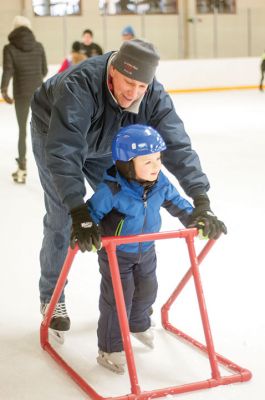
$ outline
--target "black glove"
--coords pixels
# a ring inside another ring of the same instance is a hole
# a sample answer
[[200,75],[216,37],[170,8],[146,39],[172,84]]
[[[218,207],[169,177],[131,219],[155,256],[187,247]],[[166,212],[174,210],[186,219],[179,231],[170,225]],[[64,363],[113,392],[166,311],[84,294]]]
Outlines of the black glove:
[[97,249],[101,249],[101,238],[97,226],[92,220],[87,209],[87,205],[83,204],[75,208],[70,211],[72,219],[72,228],[70,242],[70,246],[73,250],[77,241],[81,251],[83,252],[92,250],[94,245]]
[[210,202],[208,196],[205,194],[198,196],[194,198],[194,210],[191,216],[191,219],[188,227],[195,227],[202,230],[204,236],[215,240],[219,238],[222,233],[227,234],[227,229],[224,223],[217,218],[213,213],[210,208]]
[[6,103],[11,104],[13,103],[13,99],[9,97],[6,90],[2,90],[2,91],[1,93],[3,98]]

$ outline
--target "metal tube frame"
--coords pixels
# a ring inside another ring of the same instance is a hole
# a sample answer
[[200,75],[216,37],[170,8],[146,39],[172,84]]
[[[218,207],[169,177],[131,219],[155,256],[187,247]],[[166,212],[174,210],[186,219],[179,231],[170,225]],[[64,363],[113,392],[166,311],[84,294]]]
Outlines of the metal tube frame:
[[[208,240],[206,244],[197,257],[194,245],[194,238],[197,234],[197,228],[166,232],[130,236],[108,237],[102,238],[102,244],[105,248],[107,252],[109,261],[118,316],[131,386],[131,393],[115,397],[103,397],[96,392],[89,384],[68,365],[52,346],[49,341],[48,329],[52,316],[54,310],[62,292],[75,256],[79,249],[77,245],[74,250],[69,249],[46,314],[40,328],[40,341],[42,347],[92,399],[99,400],[144,400],[209,388],[212,387],[250,380],[252,375],[250,371],[239,366],[215,352],[202,285],[200,277],[199,266],[214,244],[215,240]],[[177,337],[183,339],[190,344],[204,352],[208,356],[212,375],[209,379],[171,387],[146,391],[142,391],[139,385],[137,373],[130,339],[130,335],[128,321],[116,253],[116,247],[121,244],[139,242],[143,242],[170,238],[184,238],[187,244],[191,266],[165,304],[161,307],[161,319],[163,328]],[[204,345],[173,326],[169,323],[168,314],[171,306],[179,295],[191,277],[193,277],[199,306],[206,344]],[[218,362],[234,374],[226,376],[221,376],[218,365]]]

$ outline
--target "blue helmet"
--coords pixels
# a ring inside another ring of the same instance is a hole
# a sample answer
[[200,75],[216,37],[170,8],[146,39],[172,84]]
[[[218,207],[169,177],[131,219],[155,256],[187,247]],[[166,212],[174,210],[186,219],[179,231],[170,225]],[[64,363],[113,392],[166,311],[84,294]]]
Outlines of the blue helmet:
[[146,155],[163,151],[166,149],[166,145],[160,134],[153,128],[149,126],[136,124],[121,128],[118,132],[112,143],[112,156],[114,162],[118,161],[129,161],[137,156]]

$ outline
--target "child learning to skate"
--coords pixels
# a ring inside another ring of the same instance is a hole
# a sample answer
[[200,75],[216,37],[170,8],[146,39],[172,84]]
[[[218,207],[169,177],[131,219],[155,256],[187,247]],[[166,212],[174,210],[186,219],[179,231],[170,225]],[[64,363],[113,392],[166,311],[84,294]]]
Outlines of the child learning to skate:
[[[113,141],[112,148],[112,153],[114,164],[105,174],[103,180],[92,197],[87,203],[89,212],[94,222],[98,224],[102,236],[129,235],[158,232],[161,226],[160,207],[164,207],[172,215],[179,218],[184,226],[189,226],[193,209],[192,205],[182,197],[161,170],[162,163],[161,154],[166,148],[164,141],[158,132],[154,128],[142,125],[130,125],[120,129]],[[150,348],[153,348],[153,335],[150,319],[150,309],[156,298],[158,285],[156,275],[156,256],[154,242],[124,244],[117,246],[117,256],[123,289],[130,331],[133,336]],[[100,315],[97,329],[99,353],[97,359],[98,363],[117,373],[124,373],[125,357],[117,313],[109,265],[106,252],[103,247],[98,253],[101,277],[101,281],[99,305]]]

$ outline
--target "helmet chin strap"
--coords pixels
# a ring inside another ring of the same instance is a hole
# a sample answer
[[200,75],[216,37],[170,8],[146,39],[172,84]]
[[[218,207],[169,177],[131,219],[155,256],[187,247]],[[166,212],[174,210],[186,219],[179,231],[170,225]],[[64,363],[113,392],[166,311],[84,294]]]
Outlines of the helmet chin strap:
[[136,180],[135,171],[134,167],[133,160],[127,161],[123,161],[117,160],[115,164],[117,169],[122,176],[129,181],[132,180]]

